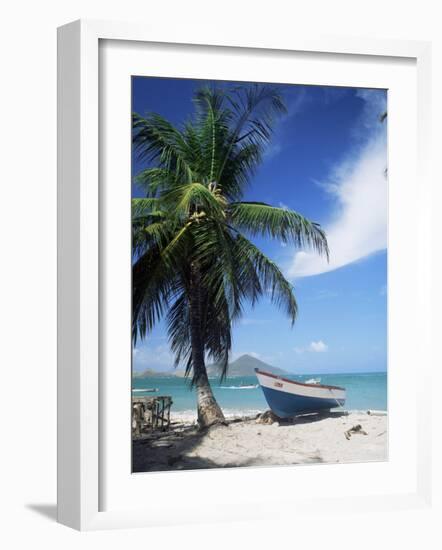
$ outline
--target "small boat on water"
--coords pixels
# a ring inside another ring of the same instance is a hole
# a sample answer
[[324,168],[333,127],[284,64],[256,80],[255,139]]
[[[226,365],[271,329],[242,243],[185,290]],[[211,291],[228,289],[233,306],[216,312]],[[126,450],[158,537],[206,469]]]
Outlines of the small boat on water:
[[318,412],[332,409],[344,405],[346,397],[346,392],[345,388],[315,383],[312,384],[295,381],[280,376],[255,369],[258,380],[270,409],[280,418],[289,418],[297,415]]
[[241,385],[231,386],[220,386],[221,389],[242,390],[247,389],[255,389],[259,387],[259,385],[257,384],[239,384]]
[[158,392],[159,390],[159,388],[136,388],[138,389],[133,389],[132,392]]

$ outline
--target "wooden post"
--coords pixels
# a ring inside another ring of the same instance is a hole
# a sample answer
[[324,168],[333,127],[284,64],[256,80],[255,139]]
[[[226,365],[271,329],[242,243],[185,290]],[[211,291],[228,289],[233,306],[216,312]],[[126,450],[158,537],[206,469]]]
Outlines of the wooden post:
[[171,401],[172,400],[168,399],[167,416],[167,430],[169,430],[170,426],[170,415]]
[[172,404],[172,400],[170,396],[160,396],[156,397],[143,397],[133,398],[132,403],[132,428],[135,435],[141,435],[142,430],[149,426],[152,431],[158,429],[165,431],[170,428],[170,409]]

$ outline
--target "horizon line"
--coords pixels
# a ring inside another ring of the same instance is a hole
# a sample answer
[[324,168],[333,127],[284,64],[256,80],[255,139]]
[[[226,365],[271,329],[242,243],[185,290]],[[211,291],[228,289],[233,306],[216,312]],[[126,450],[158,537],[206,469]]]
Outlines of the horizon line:
[[[316,375],[339,374],[387,374],[389,369],[383,370],[359,371],[341,371],[319,372],[292,372],[282,368],[283,367],[274,367],[286,371],[284,372],[288,374],[299,375],[309,375],[313,376]],[[132,369],[132,374],[137,373],[141,373],[147,370],[153,370],[157,373],[161,373],[163,374],[176,372],[178,369],[161,371],[147,366],[144,370],[138,370]],[[248,376],[247,374],[243,376]]]

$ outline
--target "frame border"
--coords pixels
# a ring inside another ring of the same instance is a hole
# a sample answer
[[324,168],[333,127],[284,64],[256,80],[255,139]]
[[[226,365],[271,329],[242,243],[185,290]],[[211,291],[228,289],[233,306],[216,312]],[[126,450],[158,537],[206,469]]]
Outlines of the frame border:
[[[230,37],[200,34],[198,40],[190,40],[187,32],[175,28],[170,35],[152,25],[88,20],[78,20],[58,28],[57,132],[58,228],[57,259],[58,274],[57,405],[57,486],[58,522],[79,530],[153,526],[143,511],[101,512],[99,506],[99,339],[100,335],[99,314],[99,149],[99,41],[103,39],[241,48],[301,51],[317,53],[401,57],[413,58],[417,65],[418,98],[418,167],[422,191],[422,201],[419,205],[421,247],[418,251],[420,270],[420,302],[425,314],[422,319],[426,340],[420,345],[431,348],[431,208],[432,186],[429,163],[431,112],[431,43],[336,36],[323,36],[315,39],[305,36],[288,37],[280,36],[269,44],[266,37],[258,35],[251,40],[242,36]],[[339,502],[340,511],[344,513],[358,506],[361,511],[401,509],[428,506],[431,502],[431,406],[424,388],[430,386],[431,365],[422,366],[418,382],[418,461],[417,490],[415,494],[345,499]],[[329,509],[331,503],[306,502],[306,510]],[[243,519],[252,519],[246,512]]]

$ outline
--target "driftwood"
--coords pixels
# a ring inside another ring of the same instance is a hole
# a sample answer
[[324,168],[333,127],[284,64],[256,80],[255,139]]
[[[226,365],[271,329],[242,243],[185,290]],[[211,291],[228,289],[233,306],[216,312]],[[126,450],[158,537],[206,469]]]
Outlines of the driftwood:
[[157,430],[166,431],[170,429],[170,409],[173,402],[171,396],[157,396],[155,397],[138,397],[132,399],[132,430],[134,435],[139,436],[142,431],[150,430],[151,431]]
[[256,419],[256,423],[259,424],[270,424],[279,423],[281,419],[277,416],[270,410],[268,410],[263,413],[258,415]]
[[368,435],[366,431],[363,430],[361,425],[359,424],[357,424],[345,432],[344,433],[345,436],[347,440],[350,440],[352,434],[355,434]]

